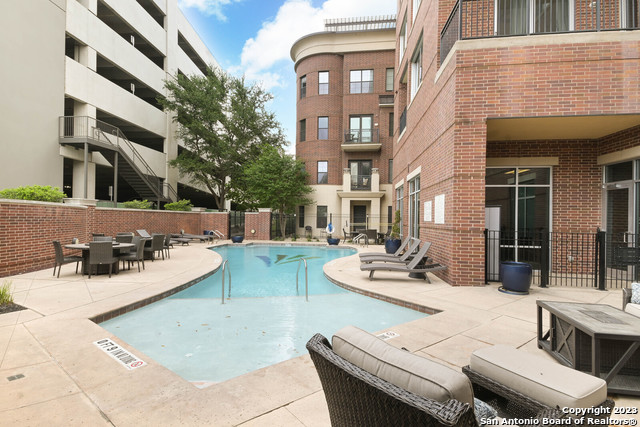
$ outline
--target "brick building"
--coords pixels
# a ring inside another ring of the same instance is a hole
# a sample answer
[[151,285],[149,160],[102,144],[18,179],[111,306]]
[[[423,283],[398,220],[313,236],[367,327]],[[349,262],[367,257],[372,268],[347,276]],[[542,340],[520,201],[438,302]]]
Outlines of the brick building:
[[393,106],[393,87],[395,48],[395,15],[375,18],[327,20],[325,31],[308,35],[296,41],[291,49],[297,76],[297,134],[296,157],[303,161],[310,176],[309,184],[314,188],[314,204],[298,207],[298,235],[305,235],[305,227],[310,227],[314,236],[321,236],[330,220],[335,227],[338,235],[342,235],[342,228],[351,232],[366,228],[386,232],[391,215],[393,196],[391,180],[394,111]]
[[[586,256],[582,249],[568,247],[566,252],[540,252],[542,246],[532,241],[533,234],[595,233],[599,227],[610,237],[606,266],[626,272],[631,267],[615,265],[615,238],[628,247],[639,227],[640,185],[640,42],[637,0],[556,0],[489,0],[459,1],[399,0],[396,27],[395,127],[393,148],[395,205],[403,211],[403,233],[434,242],[429,254],[449,267],[441,276],[453,285],[481,285],[496,272],[497,261],[509,260],[549,262],[556,270]],[[496,252],[486,248],[485,227],[502,232]]]

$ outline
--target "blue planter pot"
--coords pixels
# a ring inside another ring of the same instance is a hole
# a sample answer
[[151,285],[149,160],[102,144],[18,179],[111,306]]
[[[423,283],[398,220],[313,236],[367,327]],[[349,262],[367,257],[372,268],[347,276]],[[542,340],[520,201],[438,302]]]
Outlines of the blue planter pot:
[[231,239],[233,243],[242,243],[243,239],[243,236],[232,236]]
[[390,254],[394,254],[400,247],[401,243],[401,239],[387,239],[385,242],[385,249],[386,253]]
[[521,262],[502,262],[500,266],[500,275],[502,283],[501,291],[508,293],[523,294],[528,294],[530,288],[532,273],[532,268],[530,264]]
[[338,238],[329,238],[331,237],[327,238],[327,243],[330,245],[338,245],[340,241],[340,239]]

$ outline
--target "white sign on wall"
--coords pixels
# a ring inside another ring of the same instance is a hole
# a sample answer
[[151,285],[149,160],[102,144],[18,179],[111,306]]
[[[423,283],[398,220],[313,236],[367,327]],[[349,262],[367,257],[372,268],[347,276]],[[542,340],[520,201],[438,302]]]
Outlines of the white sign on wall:
[[431,222],[432,220],[432,201],[427,201],[425,202],[424,203],[424,221],[427,222]]
[[437,224],[445,224],[445,196],[446,195],[442,194],[435,197],[434,206],[434,222]]

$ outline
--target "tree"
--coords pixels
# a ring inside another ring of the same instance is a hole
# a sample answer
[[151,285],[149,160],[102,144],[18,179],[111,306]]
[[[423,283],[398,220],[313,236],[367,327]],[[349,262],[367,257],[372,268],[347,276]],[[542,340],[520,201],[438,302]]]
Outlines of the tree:
[[283,146],[284,138],[282,128],[275,118],[275,114],[266,110],[266,104],[274,97],[257,85],[246,86],[244,79],[232,76],[219,69],[208,67],[204,76],[178,74],[175,79],[164,81],[169,97],[157,99],[166,111],[175,113],[174,121],[178,124],[177,136],[184,142],[184,149],[168,164],[177,168],[181,174],[189,177],[193,183],[204,185],[214,197],[218,208],[223,209],[229,186],[228,177],[232,181],[241,175],[244,164],[256,158],[262,145],[278,147]]
[[233,199],[252,207],[267,207],[280,212],[280,223],[283,239],[285,235],[286,213],[294,213],[296,205],[309,205],[312,201],[306,196],[314,191],[306,182],[308,175],[304,168],[304,164],[290,156],[283,153],[282,150],[269,145],[263,145],[258,158],[247,165],[241,179],[235,181],[232,191]]

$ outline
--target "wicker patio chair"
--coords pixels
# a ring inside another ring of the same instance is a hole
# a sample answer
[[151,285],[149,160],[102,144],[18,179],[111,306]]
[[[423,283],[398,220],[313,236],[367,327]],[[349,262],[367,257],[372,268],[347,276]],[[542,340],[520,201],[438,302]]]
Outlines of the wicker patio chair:
[[115,238],[115,241],[121,243],[132,243],[133,237],[134,237],[132,233],[118,233]]
[[173,242],[170,234],[166,234],[164,240],[163,247],[163,251],[165,251],[167,255],[167,258],[171,259],[170,258],[170,251],[169,253],[170,248],[173,248]]
[[55,252],[55,261],[53,275],[56,275],[56,268],[58,268],[57,276],[59,279],[60,270],[62,265],[70,263],[76,262],[76,273],[77,275],[79,263],[84,261],[83,257],[74,255],[68,256],[64,256],[63,250],[60,241],[53,241]]
[[156,252],[162,255],[162,259],[164,260],[164,244],[165,234],[158,234],[154,233],[151,240],[151,244],[149,247],[145,246],[143,251],[146,253],[150,253],[151,258],[152,262],[154,261]]
[[108,241],[89,242],[89,258],[88,275],[90,280],[93,266],[105,265],[109,265],[109,277],[111,277],[114,262],[117,268],[118,258],[113,256],[113,243]]
[[132,262],[137,262],[138,270],[140,273],[140,262],[142,262],[143,269],[145,269],[144,262],[144,250],[145,240],[138,236],[134,236],[132,242],[134,246],[129,253],[122,253],[119,257],[123,264],[123,269],[125,261],[127,261],[129,270]]
[[96,242],[113,242],[113,238],[110,236],[93,236],[93,241]]

